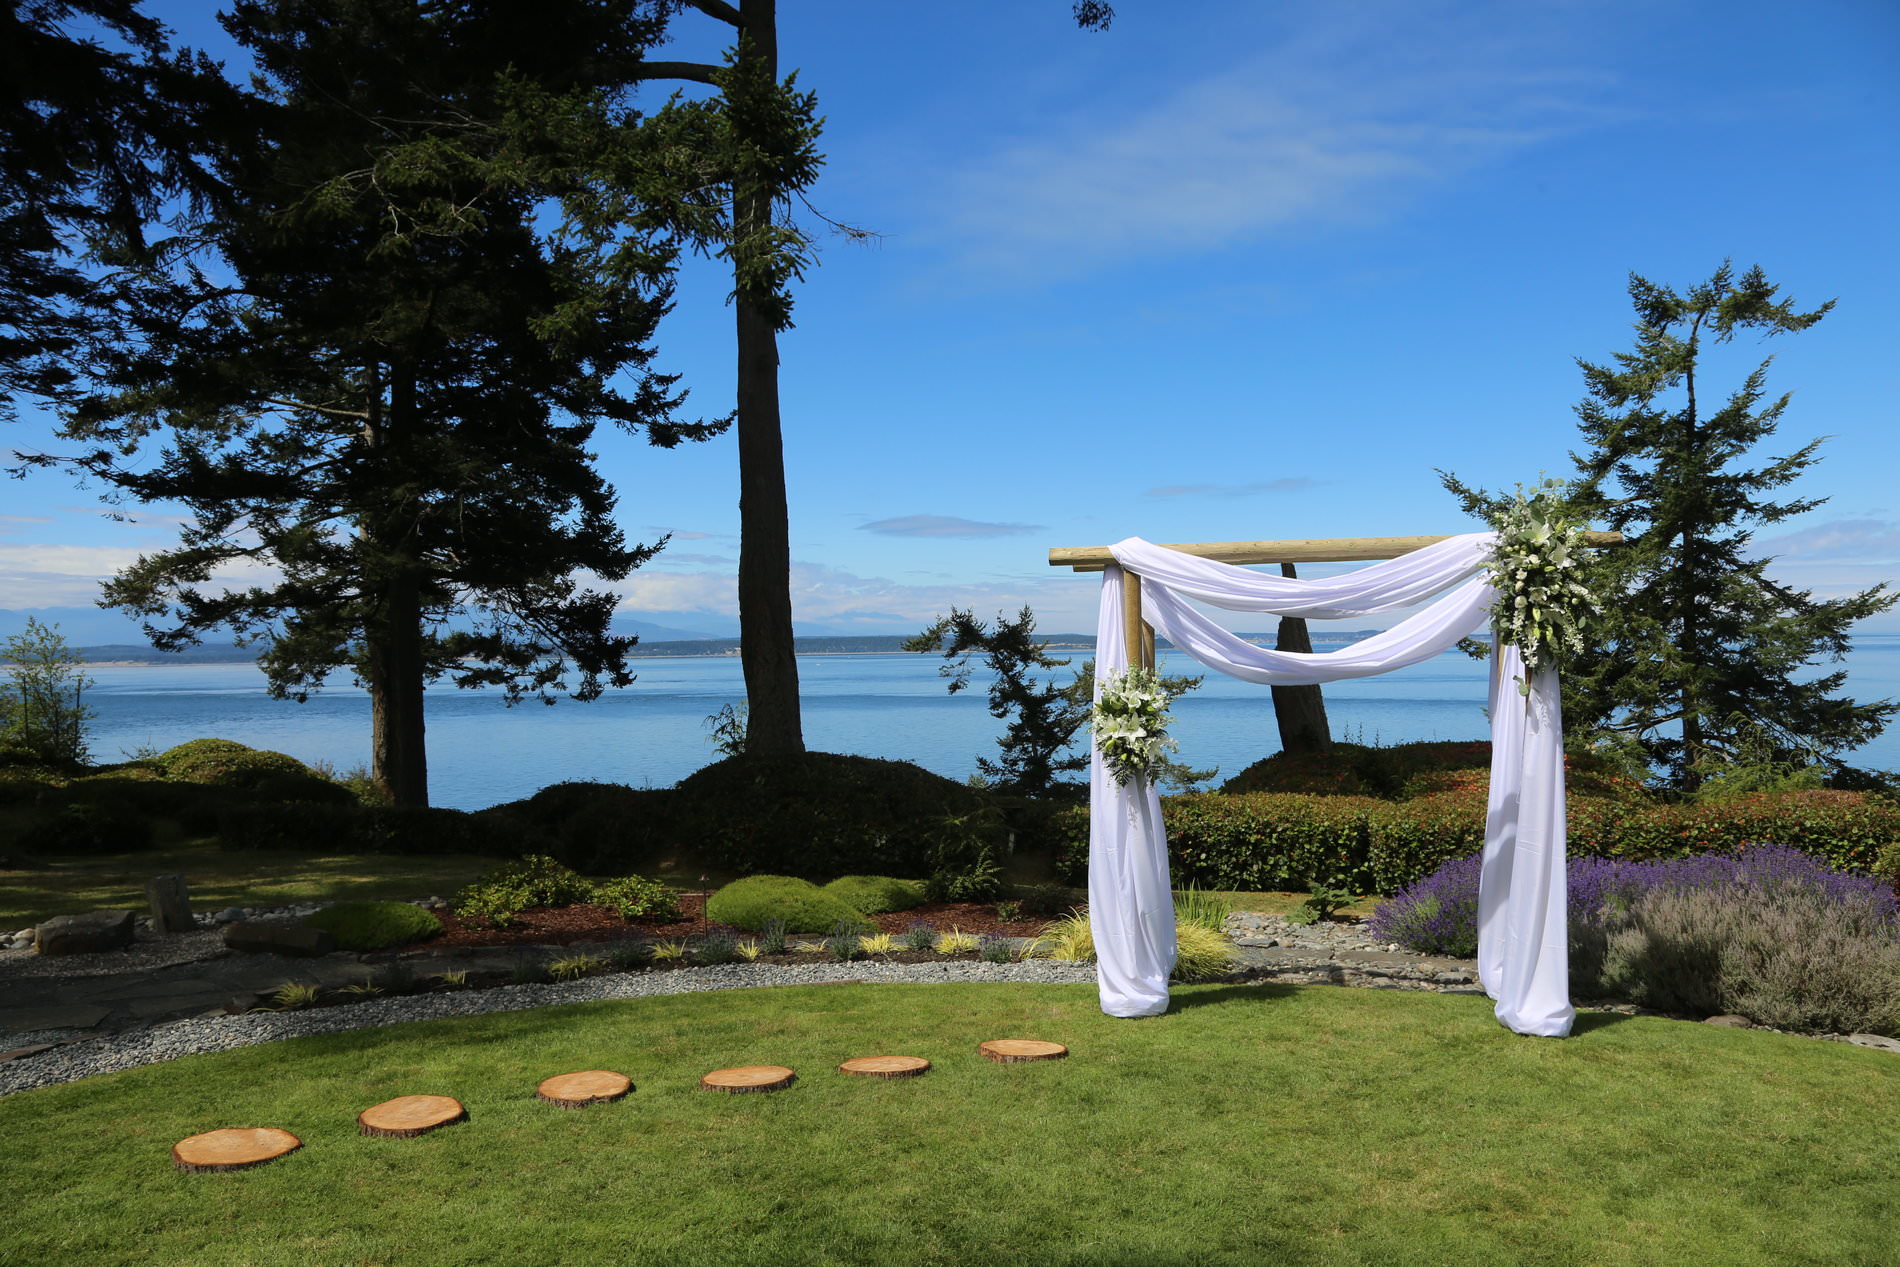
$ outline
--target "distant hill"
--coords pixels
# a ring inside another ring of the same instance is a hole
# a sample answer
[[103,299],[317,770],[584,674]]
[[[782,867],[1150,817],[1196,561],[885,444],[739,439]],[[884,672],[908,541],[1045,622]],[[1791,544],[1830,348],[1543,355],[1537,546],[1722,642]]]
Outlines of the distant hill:
[[[256,658],[256,649],[225,645],[206,645],[173,652],[158,652],[147,644],[113,642],[75,648],[88,663],[166,664],[246,663]],[[804,636],[793,639],[796,655],[887,654],[902,652],[907,635],[844,635],[836,636]],[[741,644],[737,638],[690,638],[653,640],[643,633],[630,658],[738,656]],[[1093,633],[1043,634],[1045,648],[1058,655],[1092,655],[1096,641]],[[1313,633],[1313,643],[1319,647],[1349,645],[1377,631],[1362,630]],[[1265,633],[1244,633],[1237,636],[1255,645],[1272,646],[1276,635]],[[1172,646],[1165,638],[1158,644],[1165,650]]]

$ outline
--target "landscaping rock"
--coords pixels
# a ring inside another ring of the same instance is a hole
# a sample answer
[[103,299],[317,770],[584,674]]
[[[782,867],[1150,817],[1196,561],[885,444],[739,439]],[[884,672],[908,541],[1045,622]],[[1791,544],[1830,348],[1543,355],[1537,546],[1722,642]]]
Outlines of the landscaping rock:
[[335,937],[327,931],[302,925],[271,921],[242,920],[227,925],[224,932],[224,943],[229,949],[249,953],[269,953],[300,957],[317,957],[336,950]]
[[35,940],[40,954],[52,956],[92,953],[123,949],[134,943],[135,913],[129,910],[102,910],[79,915],[55,917],[39,925],[35,931]]
[[196,926],[190,907],[186,879],[180,875],[160,875],[148,880],[145,889],[152,913],[150,924],[159,934],[172,934],[192,931]]
[[1753,1024],[1748,1018],[1737,1015],[1720,1015],[1706,1018],[1705,1024],[1724,1027],[1747,1028],[1752,1028]]
[[1856,1033],[1848,1035],[1842,1040],[1850,1044],[1897,1053],[1900,1053],[1900,1040],[1871,1034]]

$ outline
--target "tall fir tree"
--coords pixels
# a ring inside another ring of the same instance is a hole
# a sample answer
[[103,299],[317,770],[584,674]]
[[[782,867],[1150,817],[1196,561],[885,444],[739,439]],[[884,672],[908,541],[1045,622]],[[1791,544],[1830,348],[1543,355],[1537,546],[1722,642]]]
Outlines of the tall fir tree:
[[[1885,584],[1848,596],[1824,600],[1771,574],[1772,558],[1752,555],[1753,532],[1819,506],[1826,499],[1770,497],[1818,461],[1819,438],[1786,456],[1749,466],[1750,451],[1775,433],[1791,395],[1769,398],[1766,385],[1771,356],[1714,408],[1701,373],[1708,349],[1750,332],[1768,337],[1805,330],[1819,322],[1834,302],[1801,313],[1756,266],[1739,278],[1727,262],[1709,278],[1681,293],[1632,274],[1628,288],[1637,319],[1635,347],[1604,366],[1579,359],[1588,393],[1575,409],[1587,448],[1571,455],[1579,475],[1571,497],[1574,513],[1626,534],[1627,545],[1601,552],[1588,574],[1604,610],[1585,632],[1586,648],[1563,671],[1566,727],[1632,739],[1673,785],[1689,793],[1724,768],[1751,761],[1810,764],[1819,757],[1840,765],[1840,754],[1878,735],[1900,705],[1888,700],[1863,704],[1841,694],[1846,670],[1809,673],[1810,666],[1846,656],[1852,624],[1900,602]],[[1470,510],[1484,512],[1495,501],[1446,475],[1446,485]]]
[[[302,699],[347,664],[372,695],[372,772],[399,805],[427,804],[423,686],[437,677],[552,701],[562,690],[584,699],[626,682],[627,639],[609,632],[614,596],[580,586],[576,573],[617,581],[659,547],[628,544],[614,520],[615,493],[594,470],[586,446],[600,420],[641,431],[662,447],[715,433],[723,425],[674,422],[672,379],[649,370],[649,339],[667,303],[672,255],[629,228],[614,237],[560,224],[555,201],[597,172],[636,124],[619,104],[662,25],[642,0],[539,0],[538,4],[417,6],[410,0],[239,0],[224,24],[255,60],[259,77],[244,120],[215,137],[214,160],[232,200],[199,229],[201,253],[169,272],[131,271],[115,292],[142,338],[109,352],[100,389],[71,414],[66,434],[93,444],[78,465],[132,499],[183,503],[191,515],[177,546],[142,558],[107,585],[107,601],[145,616],[156,646],[180,646],[219,626],[260,641],[272,694]],[[155,463],[126,455],[153,434],[167,439]],[[249,589],[206,584],[234,567],[250,571]]]
[[151,248],[146,232],[169,197],[200,208],[216,193],[216,181],[196,159],[207,113],[230,98],[210,62],[168,50],[163,28],[130,0],[18,0],[0,7],[0,421],[14,417],[21,401],[68,402],[81,384],[71,360],[98,331],[99,310],[86,303],[94,285],[89,269],[101,260],[125,260]]
[[[813,259],[813,240],[790,215],[791,204],[815,183],[822,158],[815,149],[821,125],[814,95],[796,90],[795,75],[780,79],[777,0],[663,0],[668,15],[690,8],[732,29],[733,43],[723,62],[651,61],[640,73],[645,79],[706,84],[721,95],[703,103],[676,102],[652,120],[658,150],[699,173],[685,182],[691,191],[665,203],[685,241],[723,256],[732,266],[736,361],[735,415],[739,454],[741,539],[737,577],[742,665],[747,694],[745,751],[756,756],[804,751],[790,590],[789,500],[784,471],[778,336],[791,327],[792,287]],[[1115,12],[1108,0],[1073,0],[1072,16],[1080,29],[1108,30]],[[586,217],[593,224],[608,224],[642,200],[624,199],[591,202]],[[871,235],[834,221],[833,226],[856,239]]]

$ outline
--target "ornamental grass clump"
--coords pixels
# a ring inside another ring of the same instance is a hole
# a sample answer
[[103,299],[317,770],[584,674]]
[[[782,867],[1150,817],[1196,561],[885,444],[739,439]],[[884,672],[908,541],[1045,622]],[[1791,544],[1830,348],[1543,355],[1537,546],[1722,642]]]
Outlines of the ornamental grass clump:
[[[1234,959],[1233,942],[1225,933],[1200,924],[1176,919],[1177,960],[1170,980],[1184,984],[1222,978],[1232,970]],[[1038,953],[1053,960],[1073,962],[1095,962],[1096,956],[1089,913],[1079,910],[1047,927],[1036,943]]]

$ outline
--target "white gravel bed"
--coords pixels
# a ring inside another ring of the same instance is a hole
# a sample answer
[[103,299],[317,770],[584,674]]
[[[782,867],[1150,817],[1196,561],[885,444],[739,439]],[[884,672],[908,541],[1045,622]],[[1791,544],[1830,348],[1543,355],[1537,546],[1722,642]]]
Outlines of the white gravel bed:
[[142,931],[132,946],[120,950],[62,956],[43,956],[29,949],[0,951],[0,979],[14,980],[100,976],[156,970],[181,964],[225,957],[229,952],[223,942],[222,929],[203,929],[193,932],[162,937]]
[[1003,964],[964,962],[897,964],[866,961],[805,966],[728,965],[694,969],[617,974],[563,984],[514,985],[485,990],[398,997],[307,1011],[198,1017],[121,1035],[69,1043],[39,1055],[0,1064],[0,1096],[202,1053],[222,1051],[295,1037],[570,1003],[761,987],[839,982],[930,984],[952,982],[1005,982],[1039,984],[1093,984],[1096,978],[1094,965],[1040,960]]

